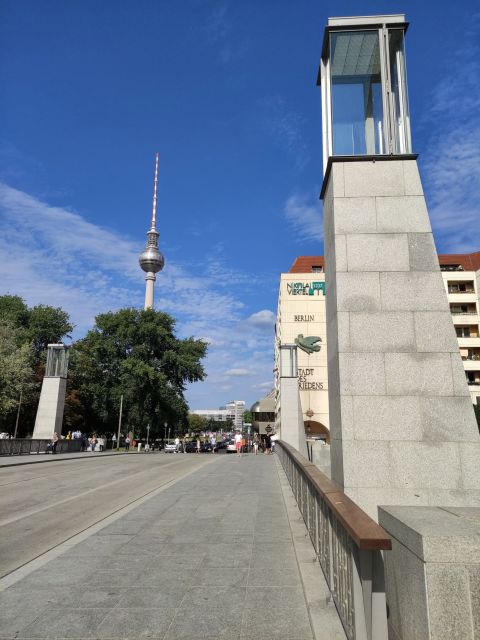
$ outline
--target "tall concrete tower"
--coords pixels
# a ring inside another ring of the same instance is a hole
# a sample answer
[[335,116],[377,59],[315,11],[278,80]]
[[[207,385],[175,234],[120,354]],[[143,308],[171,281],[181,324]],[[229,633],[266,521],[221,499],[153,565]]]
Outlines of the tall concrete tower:
[[156,278],[155,274],[163,269],[164,263],[164,257],[158,248],[158,239],[159,235],[156,229],[156,211],[157,195],[158,173],[158,153],[156,153],[155,167],[154,188],[151,227],[147,234],[147,242],[144,250],[139,257],[139,263],[143,271],[146,271],[146,283],[145,302],[144,309],[153,308],[154,298],[154,285]]

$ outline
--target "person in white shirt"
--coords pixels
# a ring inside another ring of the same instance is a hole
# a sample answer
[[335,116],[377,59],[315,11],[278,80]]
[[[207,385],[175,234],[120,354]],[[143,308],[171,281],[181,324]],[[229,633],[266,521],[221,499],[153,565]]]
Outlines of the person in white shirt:
[[241,457],[242,441],[242,435],[238,430],[235,434],[234,441],[235,439],[235,445],[237,453],[237,457]]

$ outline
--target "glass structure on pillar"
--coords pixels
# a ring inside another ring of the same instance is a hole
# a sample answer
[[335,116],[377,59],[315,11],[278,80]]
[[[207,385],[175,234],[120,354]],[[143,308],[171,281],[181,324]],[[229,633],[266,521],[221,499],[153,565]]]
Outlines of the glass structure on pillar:
[[324,170],[330,156],[366,156],[411,154],[411,142],[406,73],[404,37],[408,25],[403,14],[396,15],[343,18],[329,18],[325,33],[318,81],[321,86],[322,94]]
[[292,345],[286,344],[280,346],[280,377],[297,377],[297,345]]
[[49,344],[47,347],[47,359],[45,373],[45,377],[55,377],[66,378],[68,369],[68,348],[65,344]]

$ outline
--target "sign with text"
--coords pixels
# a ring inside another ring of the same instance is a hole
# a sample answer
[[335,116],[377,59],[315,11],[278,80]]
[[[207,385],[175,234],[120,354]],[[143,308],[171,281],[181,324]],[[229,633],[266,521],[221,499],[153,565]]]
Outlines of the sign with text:
[[291,283],[287,282],[287,293],[290,295],[295,295],[312,296],[321,294],[325,297],[326,289],[326,282],[293,282]]

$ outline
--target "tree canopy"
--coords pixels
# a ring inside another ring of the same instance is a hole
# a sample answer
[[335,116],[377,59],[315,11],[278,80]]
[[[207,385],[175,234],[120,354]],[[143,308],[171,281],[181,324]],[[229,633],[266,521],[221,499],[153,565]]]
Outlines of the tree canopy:
[[204,379],[205,373],[200,360],[205,356],[207,347],[205,342],[191,338],[179,339],[174,335],[175,320],[167,314],[159,311],[128,308],[96,316],[94,328],[81,340],[74,344],[70,355],[72,383],[79,391],[81,401],[90,407],[90,419],[96,423],[85,427],[114,432],[118,421],[120,398],[123,394],[123,423],[126,428],[141,434],[150,423],[152,435],[159,435],[165,421],[179,431],[187,426],[188,407],[184,397],[186,384]]
[[12,431],[16,411],[19,403],[20,393],[22,393],[22,415],[20,433],[32,432],[34,423],[45,362],[45,351],[48,343],[58,343],[72,331],[73,327],[67,313],[61,309],[45,305],[39,305],[29,308],[20,296],[4,295],[0,297],[0,430]]

